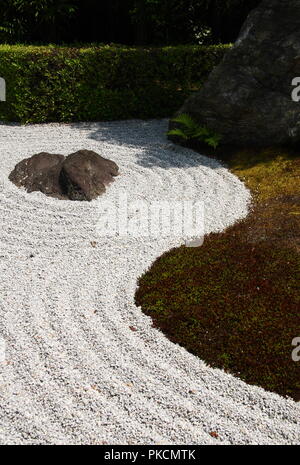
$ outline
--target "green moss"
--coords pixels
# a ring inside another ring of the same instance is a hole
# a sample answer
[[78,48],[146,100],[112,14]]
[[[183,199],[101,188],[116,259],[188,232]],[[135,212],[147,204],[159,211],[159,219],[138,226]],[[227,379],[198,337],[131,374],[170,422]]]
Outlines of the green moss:
[[247,382],[300,400],[299,376],[300,364],[292,361],[292,340],[300,334],[300,296],[299,292],[300,272],[299,241],[300,221],[298,214],[300,194],[299,189],[300,163],[297,154],[277,149],[235,151],[226,159],[232,171],[245,181],[255,194],[255,204],[247,219],[236,224],[220,234],[212,234],[207,237],[202,247],[196,248],[181,247],[170,251],[158,259],[139,281],[139,287],[136,294],[136,303],[141,306],[144,312],[153,318],[154,325],[158,327],[172,340],[215,367],[221,368],[240,377]]

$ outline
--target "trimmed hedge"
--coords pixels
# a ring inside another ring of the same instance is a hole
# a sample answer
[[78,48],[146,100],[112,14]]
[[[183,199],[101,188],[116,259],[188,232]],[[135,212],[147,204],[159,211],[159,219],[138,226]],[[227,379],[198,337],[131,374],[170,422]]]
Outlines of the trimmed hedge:
[[221,60],[229,45],[211,46],[186,46],[155,48],[131,48],[117,45],[82,48],[75,48],[52,46],[17,46],[0,45],[0,76],[6,80],[7,92],[7,102],[0,102],[0,119],[4,121],[18,121],[23,123],[62,122],[167,117],[173,114],[191,92],[197,91],[209,73]]

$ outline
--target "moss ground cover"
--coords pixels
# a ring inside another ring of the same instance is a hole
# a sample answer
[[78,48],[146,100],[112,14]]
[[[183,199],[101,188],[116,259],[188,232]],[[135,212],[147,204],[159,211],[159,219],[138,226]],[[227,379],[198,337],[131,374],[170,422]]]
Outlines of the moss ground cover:
[[[271,149],[228,150],[225,156],[226,164],[252,191],[254,200],[252,209],[247,218],[231,227],[221,234],[210,234],[199,248],[180,247],[172,250],[160,257],[140,279],[135,302],[141,306],[144,312],[152,317],[154,326],[160,328],[171,341],[178,343],[214,367],[221,368],[251,384],[300,400],[300,364],[292,360],[292,340],[300,334],[300,295],[299,291],[300,273],[300,154],[290,150],[269,148]],[[219,148],[216,154],[219,159],[224,155],[224,148]]]

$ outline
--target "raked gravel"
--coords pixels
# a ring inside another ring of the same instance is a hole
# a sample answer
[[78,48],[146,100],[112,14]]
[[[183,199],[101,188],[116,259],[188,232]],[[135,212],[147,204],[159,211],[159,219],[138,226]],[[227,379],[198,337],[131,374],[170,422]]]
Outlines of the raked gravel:
[[[6,347],[5,358],[0,365],[0,443],[5,444],[282,444],[299,443],[300,404],[246,383],[222,371],[210,368],[202,361],[168,340],[134,304],[134,295],[138,278],[162,252],[186,242],[183,234],[174,237],[120,236],[111,231],[111,235],[104,236],[99,233],[103,201],[117,205],[120,192],[128,194],[128,201],[203,200],[205,207],[205,232],[220,231],[247,214],[250,195],[242,183],[218,162],[172,144],[166,138],[167,120],[59,125],[55,124],[23,126],[0,124],[1,209],[1,268],[0,343]],[[29,194],[13,185],[7,178],[17,162],[40,151],[67,154],[84,148],[94,150],[119,164],[121,174],[102,197],[89,203],[56,200],[39,193]],[[218,439],[210,436],[211,431],[218,432]]]

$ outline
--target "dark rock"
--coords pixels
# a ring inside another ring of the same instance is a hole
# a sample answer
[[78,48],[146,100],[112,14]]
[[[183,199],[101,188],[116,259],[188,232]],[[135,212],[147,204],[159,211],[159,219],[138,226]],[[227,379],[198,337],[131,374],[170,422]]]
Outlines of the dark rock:
[[47,195],[61,199],[80,200],[92,200],[104,192],[106,187],[118,173],[118,166],[113,162],[103,158],[95,152],[86,150],[81,150],[66,157],[62,155],[44,153],[40,153],[19,162],[8,178],[19,187],[24,187],[28,192],[39,191]]
[[118,175],[118,166],[113,162],[107,159],[103,158],[95,152],[87,150],[81,150],[68,156],[63,164],[61,172],[60,180],[64,193],[72,200],[87,200],[89,201],[97,197],[105,191],[105,187],[113,181],[113,177]]
[[[256,9],[251,12],[244,25],[236,44],[228,51],[220,65],[214,69],[201,91],[190,97],[184,104],[178,113],[188,113],[201,125],[205,125],[223,136],[223,143],[236,145],[258,145],[262,146],[295,143],[300,142],[300,104],[293,101],[291,95],[293,89],[292,80],[300,75],[300,0],[265,0]],[[171,127],[177,126],[172,122]]]
[[56,197],[63,198],[63,194],[59,179],[62,165],[64,161],[64,156],[57,154],[51,154],[43,152],[42,153],[36,154],[29,158],[25,159],[18,163],[10,175],[9,178],[13,183],[19,187],[24,187],[29,193],[35,191],[40,191],[47,195]]

